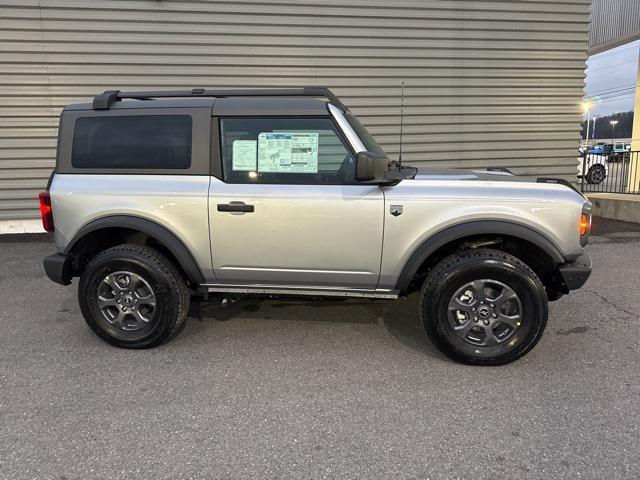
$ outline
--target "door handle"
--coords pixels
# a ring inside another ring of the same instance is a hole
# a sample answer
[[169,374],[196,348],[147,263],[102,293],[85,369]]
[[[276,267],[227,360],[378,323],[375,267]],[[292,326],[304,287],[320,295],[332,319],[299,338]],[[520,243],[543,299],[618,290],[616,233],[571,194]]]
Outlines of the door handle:
[[251,213],[255,211],[254,205],[248,205],[243,202],[231,202],[227,204],[217,204],[217,211],[222,212],[232,212]]

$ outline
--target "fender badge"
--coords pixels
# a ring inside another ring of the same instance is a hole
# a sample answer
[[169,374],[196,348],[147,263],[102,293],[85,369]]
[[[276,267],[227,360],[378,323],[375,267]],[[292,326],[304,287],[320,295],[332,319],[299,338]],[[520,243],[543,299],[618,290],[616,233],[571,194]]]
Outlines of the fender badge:
[[403,206],[401,205],[390,205],[390,212],[392,215],[397,217],[403,213]]

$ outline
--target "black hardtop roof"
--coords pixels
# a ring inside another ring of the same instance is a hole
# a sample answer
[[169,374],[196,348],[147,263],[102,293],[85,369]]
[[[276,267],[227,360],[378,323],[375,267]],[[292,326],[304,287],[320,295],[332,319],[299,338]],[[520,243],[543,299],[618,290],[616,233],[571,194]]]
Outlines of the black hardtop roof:
[[210,110],[213,116],[252,116],[256,117],[263,116],[329,116],[327,100],[310,97],[294,97],[265,96],[261,97],[234,97],[214,98],[210,97],[172,98],[153,98],[142,100],[124,100],[115,102],[109,109],[103,109],[95,110],[92,103],[69,104],[64,108],[65,112],[72,112],[77,111],[90,112],[94,114],[144,110],[155,110],[204,108]]
[[[156,99],[192,99],[206,97],[218,99],[237,99],[237,103],[247,106],[251,98],[262,97],[291,97],[324,98],[337,107],[345,111],[349,110],[328,88],[320,87],[303,87],[305,88],[243,89],[212,89],[196,88],[189,90],[167,91],[144,91],[124,92],[117,90],[106,91],[94,97],[92,105],[93,110],[108,110],[117,102],[124,99],[149,100]],[[234,102],[226,101],[225,104],[231,109]]]

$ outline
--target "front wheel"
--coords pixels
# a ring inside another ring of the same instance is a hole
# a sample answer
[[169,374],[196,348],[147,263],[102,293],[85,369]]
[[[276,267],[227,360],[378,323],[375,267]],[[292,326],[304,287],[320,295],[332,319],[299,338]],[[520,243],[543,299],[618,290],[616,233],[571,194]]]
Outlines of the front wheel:
[[525,264],[514,256],[497,250],[479,249],[455,254],[442,260],[428,275],[422,287],[421,312],[426,333],[440,350],[449,357],[462,363],[478,365],[500,365],[512,362],[529,352],[541,338],[547,321],[548,305],[545,289],[536,274]]
[[606,174],[605,168],[601,165],[593,165],[588,171],[586,178],[587,183],[592,184],[599,184],[603,182],[605,178]]
[[100,338],[113,345],[125,348],[149,348],[162,344],[177,335],[185,324],[190,298],[189,291],[185,282],[172,263],[157,251],[147,246],[128,244],[111,248],[100,253],[89,262],[81,276],[78,289],[79,301],[82,313],[88,325]]

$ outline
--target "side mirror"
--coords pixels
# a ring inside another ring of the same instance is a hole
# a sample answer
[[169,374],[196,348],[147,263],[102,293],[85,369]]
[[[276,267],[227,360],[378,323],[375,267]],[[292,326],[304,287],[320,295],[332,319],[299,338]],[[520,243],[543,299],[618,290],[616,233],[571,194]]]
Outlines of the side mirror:
[[389,159],[384,155],[375,152],[365,151],[357,154],[355,163],[356,171],[355,177],[357,181],[364,182],[381,182],[385,180],[385,176],[389,169]]

